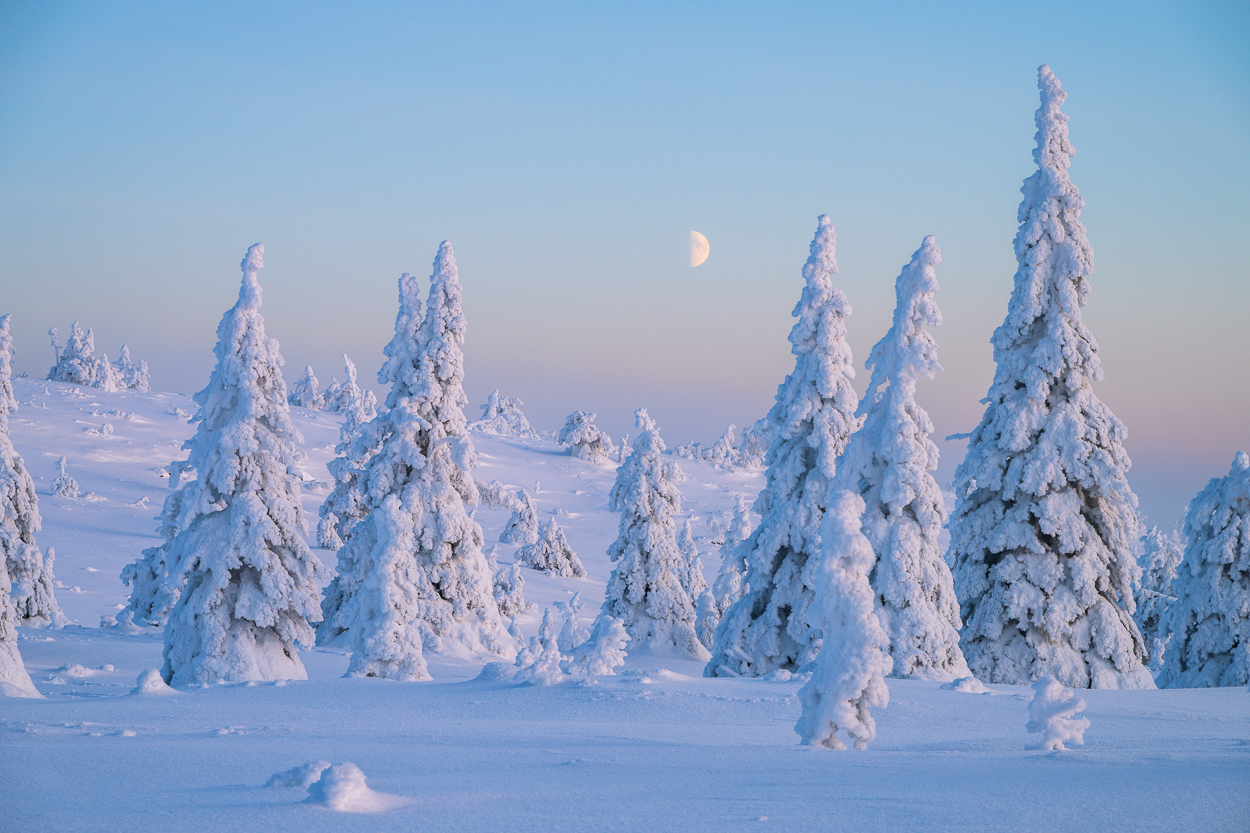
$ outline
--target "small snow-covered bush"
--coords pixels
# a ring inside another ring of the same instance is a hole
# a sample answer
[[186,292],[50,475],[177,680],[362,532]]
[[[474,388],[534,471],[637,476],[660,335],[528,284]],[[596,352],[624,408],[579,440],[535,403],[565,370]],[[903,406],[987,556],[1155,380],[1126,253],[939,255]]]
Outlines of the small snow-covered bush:
[[521,409],[524,403],[517,398],[501,396],[500,391],[496,390],[490,394],[486,403],[480,407],[483,413],[482,418],[467,425],[468,429],[507,437],[525,438],[534,437],[535,433]]
[[1089,719],[1075,717],[1086,705],[1084,700],[1078,698],[1072,690],[1062,685],[1051,675],[1046,675],[1031,685],[1036,694],[1028,707],[1030,718],[1026,726],[1028,733],[1041,733],[1042,737],[1036,749],[1049,751],[1064,750],[1067,742],[1083,745],[1083,733],[1090,725]]
[[49,330],[53,349],[57,358],[56,364],[50,369],[46,378],[51,381],[68,382],[85,386],[90,386],[96,381],[97,363],[93,355],[94,349],[94,333],[90,328],[84,333],[76,320],[72,325],[71,334],[63,349],[59,346],[56,327]]
[[518,670],[515,680],[533,685],[553,685],[594,676],[612,675],[624,663],[629,636],[621,619],[602,614],[597,618],[589,634],[578,624],[577,615],[581,607],[576,593],[569,603],[557,603],[545,611],[539,634],[531,638],[528,646],[519,653],[516,662]]
[[144,392],[150,391],[150,376],[147,362],[143,359],[136,363],[132,359],[127,344],[123,343],[118,361],[115,366],[116,372],[124,389]]
[[476,484],[479,500],[479,505],[487,509],[515,509],[521,504],[513,487],[506,486],[497,480],[485,481],[477,480]]
[[517,562],[538,571],[564,577],[585,577],[586,572],[579,558],[568,544],[563,531],[554,518],[550,518],[541,524],[535,541],[522,547],[517,554]]
[[320,391],[320,385],[311,365],[306,365],[303,374],[291,387],[288,394],[288,403],[293,406],[314,409],[321,409],[325,403]]
[[107,354],[103,354],[96,362],[96,368],[92,385],[95,388],[105,392],[115,392],[125,389],[125,385],[116,369],[109,360]]
[[539,534],[538,529],[537,512],[532,497],[524,490],[517,490],[516,495],[516,504],[511,517],[498,538],[503,543],[530,545],[536,542]]
[[308,803],[321,805],[338,812],[372,813],[394,809],[412,803],[411,799],[371,790],[362,771],[354,763],[342,763],[327,767],[320,773],[319,778],[308,786]]
[[58,459],[58,476],[52,481],[51,492],[54,496],[75,499],[79,497],[80,491],[77,481],[66,472],[67,460],[63,456]]
[[609,435],[593,424],[596,414],[579,410],[569,415],[564,426],[556,439],[560,445],[568,447],[570,454],[584,460],[591,461],[607,460],[616,450]]

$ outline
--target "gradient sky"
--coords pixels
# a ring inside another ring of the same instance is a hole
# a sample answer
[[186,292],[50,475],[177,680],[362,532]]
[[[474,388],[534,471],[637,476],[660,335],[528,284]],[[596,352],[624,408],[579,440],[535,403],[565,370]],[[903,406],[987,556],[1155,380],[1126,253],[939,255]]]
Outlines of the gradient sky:
[[[347,351],[371,381],[393,325],[399,273],[427,274],[439,240],[455,244],[468,315],[467,391],[475,406],[495,387],[523,399],[536,426],[555,430],[572,409],[590,409],[617,436],[632,429],[632,409],[647,406],[671,443],[714,439],[728,421],[744,426],[764,413],[792,363],[786,338],[816,215],[829,212],[839,232],[840,282],[856,311],[848,327],[859,366],[889,324],[895,277],[926,234],[935,234],[946,258],[938,273],[945,324],[936,332],[946,372],[918,391],[941,436],[973,428],[993,372],[989,336],[1003,317],[1015,267],[1011,246],[1022,179],[1031,174],[1037,65],[1049,62],[1069,93],[1074,169],[1096,262],[1086,320],[1100,342],[1106,378],[1097,391],[1128,426],[1133,482],[1149,520],[1169,527],[1208,477],[1225,474],[1235,449],[1250,447],[1250,203],[1250,7],[1245,3],[1083,3],[456,4],[0,2],[0,312],[12,312],[18,370],[43,377],[53,356],[44,331],[80,319],[113,358],[123,340],[151,365],[156,388],[192,392],[207,381],[216,324],[237,293],[240,257],[253,241],[266,243],[265,315],[294,379],[309,361],[326,383]],[[709,237],[711,258],[692,271],[685,256],[689,229]],[[942,483],[963,455],[962,442],[943,443]]]

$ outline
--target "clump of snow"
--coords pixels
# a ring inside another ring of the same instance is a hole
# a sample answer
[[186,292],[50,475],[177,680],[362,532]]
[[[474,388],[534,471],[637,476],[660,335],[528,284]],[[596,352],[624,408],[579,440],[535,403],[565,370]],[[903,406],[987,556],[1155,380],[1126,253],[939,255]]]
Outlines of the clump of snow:
[[577,555],[568,544],[563,531],[554,518],[550,518],[541,524],[535,541],[520,548],[517,554],[517,562],[538,571],[563,577],[586,577],[586,571]]
[[130,693],[134,696],[165,696],[179,694],[176,690],[167,685],[158,669],[152,668],[142,671],[138,676],[135,687]]
[[483,414],[479,420],[470,423],[466,426],[470,430],[507,437],[524,438],[536,437],[535,433],[521,409],[524,403],[520,399],[502,396],[499,390],[495,390],[489,396],[486,403],[481,406]]
[[890,699],[884,676],[891,670],[887,637],[874,610],[874,596],[868,575],[875,558],[871,545],[859,528],[865,502],[859,496],[843,489],[832,496],[822,524],[823,553],[814,571],[815,598],[810,612],[812,626],[823,632],[822,646],[811,672],[812,676],[798,693],[803,712],[795,728],[804,744],[842,750],[846,746],[837,734],[842,731],[852,739],[855,750],[864,750],[877,733],[870,708],[886,708]]
[[559,444],[568,448],[570,454],[584,460],[591,461],[608,460],[616,450],[609,435],[594,424],[596,414],[579,410],[569,415],[557,438]]
[[313,761],[272,775],[264,785],[268,787],[281,787],[296,788],[307,790],[320,779],[323,772],[332,766],[328,761]]
[[382,812],[409,805],[413,801],[405,797],[374,791],[368,788],[363,772],[354,763],[342,763],[326,767],[308,788],[309,795],[307,803],[320,805],[339,812],[368,813]]
[[949,690],[966,693],[977,694],[987,693],[988,690],[981,681],[972,676],[964,676],[943,684],[939,687],[943,690]]
[[63,455],[58,461],[58,475],[53,481],[51,487],[52,496],[74,499],[78,498],[80,491],[77,481],[66,472],[67,460]]
[[1053,675],[1046,675],[1032,685],[1035,695],[1029,706],[1030,718],[1026,726],[1028,733],[1042,733],[1041,741],[1033,748],[1049,751],[1064,750],[1067,742],[1083,745],[1083,732],[1091,724],[1087,718],[1074,717],[1085,708],[1085,701],[1077,697],[1074,692],[1057,681]]

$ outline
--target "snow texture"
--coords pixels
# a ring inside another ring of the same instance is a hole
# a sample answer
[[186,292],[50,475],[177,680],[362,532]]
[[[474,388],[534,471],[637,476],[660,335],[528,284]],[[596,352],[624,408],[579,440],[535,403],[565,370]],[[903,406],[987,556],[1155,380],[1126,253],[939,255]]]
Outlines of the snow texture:
[[888,639],[874,611],[874,595],[868,577],[875,557],[870,543],[859,528],[865,502],[858,496],[842,489],[833,495],[822,522],[823,555],[816,561],[816,597],[810,610],[812,625],[823,633],[823,644],[813,666],[811,678],[798,693],[803,712],[795,728],[804,744],[836,749],[846,748],[838,733],[848,736],[857,750],[863,750],[876,736],[876,726],[869,708],[886,708],[890,699],[884,677],[890,672],[891,660],[887,652]]
[[1250,459],[1244,451],[1237,451],[1228,475],[1214,479],[1189,503],[1184,528],[1186,543],[1184,558],[1172,587],[1177,600],[1168,607],[1161,630],[1171,634],[1158,684],[1164,687],[1246,686],[1250,679]]
[[483,532],[468,510],[477,504],[474,449],[465,429],[462,349],[465,327],[457,269],[451,244],[444,240],[435,258],[425,320],[418,319],[417,284],[407,273],[400,278],[400,312],[378,381],[391,384],[384,413],[361,427],[348,457],[359,462],[355,489],[366,509],[376,506],[359,521],[338,554],[338,574],[326,591],[318,640],[324,644],[344,635],[353,652],[348,675],[427,680],[424,650],[456,655],[514,658],[516,651],[493,595],[493,576],[482,549]]
[[76,500],[80,494],[80,489],[76,480],[66,472],[67,460],[63,456],[58,459],[58,474],[51,484],[51,492],[53,496]]
[[537,511],[532,498],[526,490],[517,490],[516,495],[516,505],[508,522],[499,535],[499,539],[502,543],[530,545],[538,541],[539,535],[537,516]]
[[1085,709],[1086,703],[1077,697],[1074,692],[1057,681],[1054,676],[1047,674],[1031,685],[1035,694],[1029,706],[1029,719],[1026,728],[1029,733],[1041,733],[1042,737],[1038,745],[1032,748],[1047,751],[1065,750],[1065,743],[1084,744],[1083,733],[1090,725],[1089,719],[1074,717]]
[[1048,674],[1074,688],[1152,688],[1143,640],[1132,618],[1137,567],[1133,552],[1140,533],[1136,499],[1125,477],[1131,463],[1124,447],[1126,428],[1095,395],[1091,383],[1102,379],[1096,341],[1080,319],[1089,291],[1092,255],[1079,215],[1084,202],[1067,174],[1074,150],[1068,139],[1067,116],[1059,110],[1067,95],[1047,65],[1039,70],[1041,105],[1036,114],[1038,171],[1024,182],[1015,247],[1018,265],[1006,318],[992,338],[997,369],[981,422],[970,436],[967,455],[955,474],[956,505],[949,525],[957,595],[962,603],[962,648],[973,674],[989,683],[1026,684]]
[[554,518],[550,518],[540,525],[537,535],[537,540],[520,548],[516,555],[518,563],[544,573],[566,577],[580,578],[585,577],[586,572],[579,558],[569,545],[563,531]]
[[363,772],[354,763],[342,763],[327,767],[320,773],[320,777],[308,787],[308,803],[320,805],[339,812],[366,813],[382,812],[406,806],[413,802],[408,798],[374,791],[368,788]]
[[502,396],[499,390],[495,390],[489,396],[486,403],[481,406],[483,414],[482,418],[467,425],[470,430],[501,436],[525,439],[534,437],[536,434],[522,411],[523,403],[520,399]]
[[608,550],[609,557],[616,565],[607,584],[603,614],[621,619],[632,640],[640,644],[703,659],[708,655],[694,631],[696,599],[688,591],[689,564],[678,543],[674,516],[681,511],[681,495],[675,483],[682,474],[675,463],[662,457],[665,447],[656,425],[643,408],[634,413],[639,434],[634,441],[632,454],[619,468],[609,498],[609,508],[621,513],[618,536]]
[[9,431],[9,415],[18,409],[12,386],[13,343],[10,333],[10,315],[0,316],[0,551],[6,576],[4,589],[14,624],[34,627],[63,624],[64,620],[54,594],[55,581],[52,570],[53,552],[41,553],[35,542],[35,534],[41,529],[41,519],[33,481],[22,459],[11,442]]
[[288,394],[288,403],[293,406],[314,409],[321,409],[325,403],[320,391],[320,384],[311,365],[306,365],[303,373],[299,379],[292,385]]
[[557,438],[559,443],[569,449],[569,453],[578,458],[589,461],[609,460],[616,450],[609,435],[593,424],[596,414],[579,410],[569,415]]
[[1141,539],[1142,552],[1137,561],[1143,574],[1135,596],[1136,606],[1134,621],[1138,626],[1147,649],[1151,668],[1155,671],[1161,671],[1164,653],[1172,635],[1164,629],[1163,619],[1168,608],[1175,600],[1172,585],[1183,557],[1184,540],[1176,530],[1164,533],[1157,526],[1151,528]]
[[858,412],[864,424],[851,438],[839,463],[834,486],[859,494],[866,503],[861,526],[877,557],[869,576],[876,596],[877,614],[887,634],[894,676],[946,680],[969,674],[958,644],[961,622],[951,574],[939,539],[945,520],[944,498],[932,473],[938,465],[938,449],[929,437],[933,430],[932,421],[915,399],[917,376],[932,379],[941,368],[937,359],[937,345],[925,327],[941,325],[941,316],[934,298],[938,288],[935,271],[942,258],[934,237],[928,235],[896,280],[896,305],[891,330],[873,347],[866,365],[872,376]]
[[252,245],[242,263],[243,278],[237,303],[224,316],[217,330],[216,365],[205,388],[195,395],[197,432],[184,446],[189,452],[186,466],[196,469],[198,479],[183,486],[181,498],[165,505],[178,511],[177,517],[162,519],[162,527],[177,529],[164,554],[168,583],[181,589],[165,628],[163,679],[176,686],[255,680],[300,679],[307,677],[296,648],[314,641],[310,623],[319,615],[316,580],[325,572],[304,541],[306,527],[295,470],[303,458],[301,435],[290,422],[279,344],[265,334],[257,272],[263,265],[263,244]]
[[708,676],[763,676],[779,668],[794,671],[814,660],[820,648],[820,631],[810,625],[808,612],[814,593],[815,573],[821,547],[819,531],[839,457],[862,420],[855,415],[858,399],[850,381],[855,377],[845,327],[851,308],[844,294],[831,283],[837,270],[835,229],[827,215],[821,215],[803,272],[805,287],[792,315],[798,318],[789,336],[796,367],[780,386],[768,418],[774,438],[767,454],[766,485],[753,506],[762,520],[743,548],[749,590],[726,613],[716,631],[716,646],[705,672]]

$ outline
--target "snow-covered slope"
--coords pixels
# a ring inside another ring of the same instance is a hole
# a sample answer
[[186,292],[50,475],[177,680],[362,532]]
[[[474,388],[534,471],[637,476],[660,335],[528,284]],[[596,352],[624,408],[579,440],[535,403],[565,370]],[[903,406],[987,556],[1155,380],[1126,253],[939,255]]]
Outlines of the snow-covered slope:
[[[55,547],[59,602],[72,624],[61,630],[21,630],[20,651],[44,700],[0,699],[0,830],[404,830],[735,830],[739,829],[1240,830],[1250,828],[1250,694],[1244,689],[1081,692],[1091,724],[1082,748],[1054,754],[1029,750],[1027,687],[991,686],[985,695],[941,689],[937,683],[891,679],[889,709],[875,713],[878,737],[866,753],[801,748],[794,730],[801,679],[704,679],[700,662],[632,655],[621,675],[550,687],[518,686],[502,666],[482,667],[428,655],[433,683],[341,678],[349,659],[340,649],[304,651],[308,682],[237,685],[130,695],[142,670],[161,666],[160,637],[97,627],[126,601],[120,569],[157,540],[154,518],[168,490],[167,467],[192,431],[190,397],[159,393],[105,393],[72,385],[18,379],[11,437],[36,479],[44,524],[37,543]],[[597,610],[612,566],[605,555],[619,520],[606,506],[615,466],[574,459],[547,441],[476,436],[480,477],[531,490],[541,519],[554,513],[589,574],[580,580],[524,571],[526,596],[540,608],[520,618],[526,637],[536,632],[543,606],[581,591],[586,624]],[[300,787],[264,786],[272,775],[315,761],[356,763],[374,790],[411,801],[360,800],[353,807],[394,807],[374,816],[334,812]],[[723,471],[703,462],[681,460],[684,512],[696,514],[695,534],[705,536],[707,514],[730,510],[737,492],[753,497],[763,483],[761,473]],[[291,417],[306,439],[304,507],[311,521],[330,483],[326,469],[342,417],[294,408]],[[87,496],[71,501],[48,493],[61,455]],[[496,540],[510,512],[479,508],[488,545]],[[709,580],[720,566],[715,548],[699,539]],[[511,562],[518,545],[498,544],[500,562]],[[331,568],[334,554],[314,551]]]

